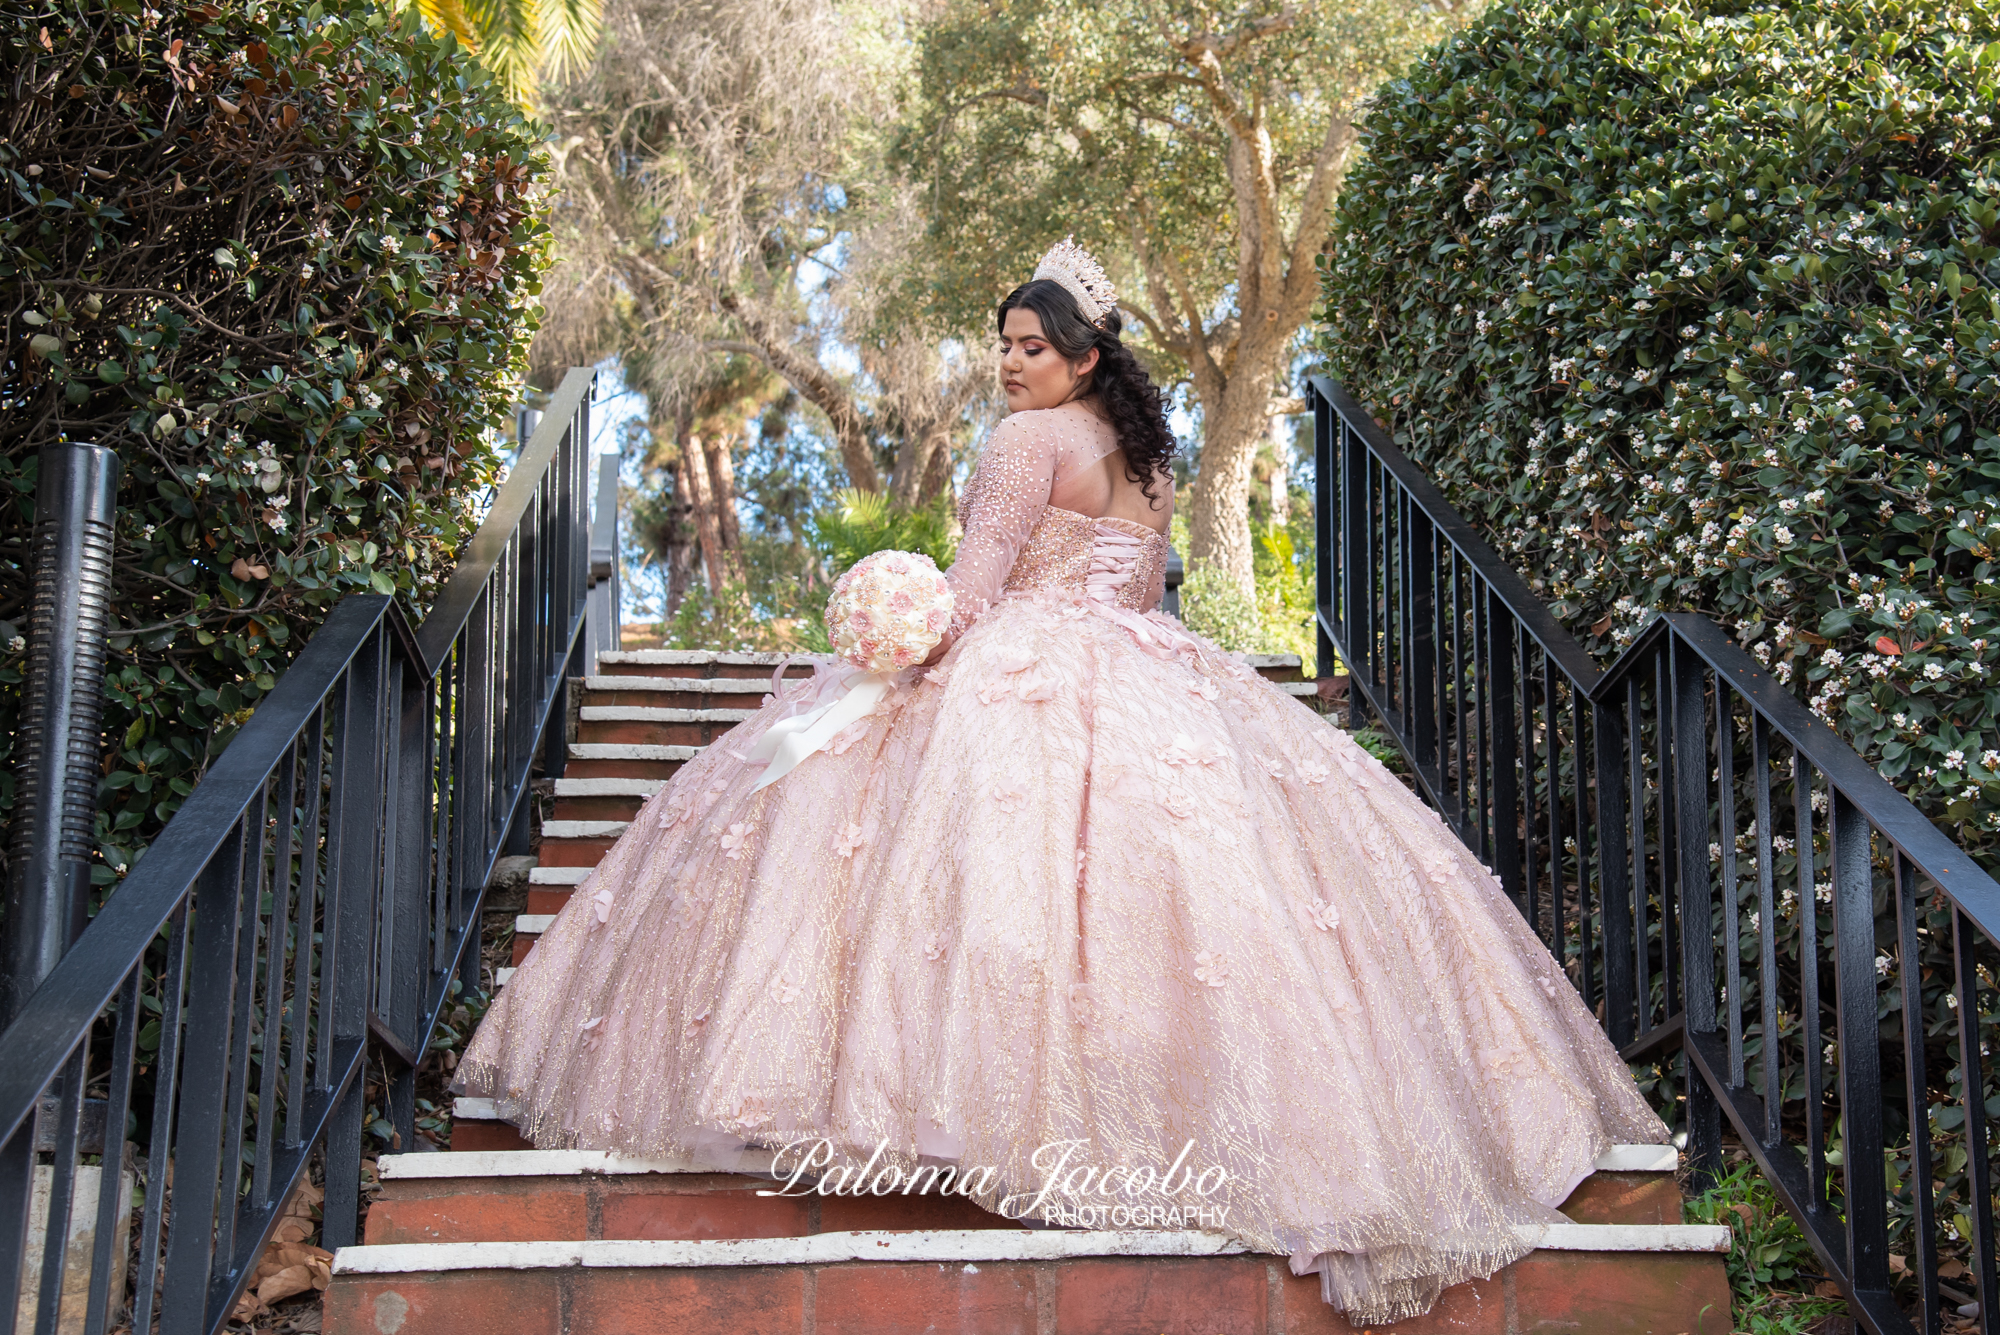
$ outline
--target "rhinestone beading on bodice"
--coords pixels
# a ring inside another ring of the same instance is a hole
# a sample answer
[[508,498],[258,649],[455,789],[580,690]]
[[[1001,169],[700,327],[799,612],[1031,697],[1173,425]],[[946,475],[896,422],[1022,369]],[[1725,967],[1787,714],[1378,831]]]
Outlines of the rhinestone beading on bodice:
[[1051,505],[1045,506],[1016,558],[1003,586],[1003,593],[1021,593],[1050,588],[1073,588],[1117,606],[1143,612],[1157,577],[1164,572],[1171,548],[1167,537],[1131,520],[1095,518]]

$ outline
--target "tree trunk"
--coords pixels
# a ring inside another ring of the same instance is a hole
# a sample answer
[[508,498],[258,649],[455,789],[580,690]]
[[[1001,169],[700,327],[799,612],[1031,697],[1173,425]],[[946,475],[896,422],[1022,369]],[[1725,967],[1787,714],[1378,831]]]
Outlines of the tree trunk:
[[692,508],[682,493],[677,491],[675,499],[670,505],[662,550],[667,592],[664,617],[670,620],[676,613],[696,578],[697,552],[692,523]]
[[942,489],[944,479],[949,475],[950,431],[948,424],[941,422],[913,433],[899,451],[890,483],[891,494],[896,503],[906,506],[918,505],[933,499]]
[[719,593],[725,578],[726,568],[714,493],[701,438],[684,431],[681,437],[682,465],[678,479],[685,487],[711,592]]
[[940,439],[938,447],[932,454],[924,474],[918,497],[919,504],[928,504],[946,492],[951,480],[951,452],[948,435]]
[[869,438],[869,423],[854,400],[852,393],[819,363],[796,348],[780,322],[748,302],[734,295],[722,298],[723,307],[738,318],[749,342],[719,341],[709,345],[717,350],[736,352],[756,357],[785,379],[804,397],[827,415],[852,487],[871,492],[881,488]]
[[1267,432],[1267,410],[1272,382],[1276,375],[1276,352],[1260,357],[1248,346],[1239,355],[1235,373],[1206,394],[1198,393],[1203,409],[1203,431],[1198,476],[1192,494],[1189,521],[1190,552],[1194,563],[1220,566],[1246,590],[1253,583],[1253,557],[1248,511],[1254,457]]
[[1290,517],[1289,473],[1291,441],[1290,422],[1287,416],[1274,413],[1269,420],[1270,439],[1273,451],[1273,467],[1270,477],[1270,504],[1273,521],[1280,526],[1288,525]]
[[736,509],[737,496],[733,474],[732,444],[729,435],[718,432],[702,437],[704,458],[718,525],[720,547],[730,580],[740,580],[741,535]]

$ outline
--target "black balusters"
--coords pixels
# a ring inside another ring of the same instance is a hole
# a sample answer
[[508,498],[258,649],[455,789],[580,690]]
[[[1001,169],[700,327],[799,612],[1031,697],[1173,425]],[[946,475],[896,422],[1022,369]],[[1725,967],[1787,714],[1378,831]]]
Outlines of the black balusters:
[[[2000,887],[1716,625],[1687,614],[1658,615],[1602,670],[1340,386],[1316,377],[1308,385],[1320,458],[1320,634],[1350,664],[1357,694],[1408,758],[1418,791],[1492,869],[1551,952],[1578,963],[1575,986],[1631,1061],[1660,1065],[1664,1099],[1684,1100],[1690,1164],[1700,1175],[1716,1172],[1724,1115],[1845,1293],[1859,1325],[1877,1335],[1914,1331],[1889,1291],[1886,1081],[1876,1020],[1880,971],[1899,970],[1903,1098],[1910,1110],[1909,1223],[1914,1299],[1928,1335],[1963,1298],[1939,1283],[1940,1228],[1968,1232],[1981,1330],[2000,1335],[1991,1126],[1983,1104],[1991,1056],[1981,1048],[1982,965],[2000,937]],[[1940,1052],[1929,1050],[1918,950],[1948,922],[1955,973],[1948,981],[1965,1175],[1947,1210],[1939,1202],[1929,1111]],[[1843,1151],[1840,1202],[1828,1199],[1830,1112],[1839,1114]],[[1777,874],[1788,820],[1797,867],[1794,891]],[[1738,839],[1754,850],[1755,889],[1744,886]],[[1890,880],[1884,909],[1874,907],[1877,872]],[[1789,1042],[1783,1026],[1795,1003],[1799,1023]],[[1790,813],[1772,790],[1790,783]],[[1753,1054],[1745,1021],[1760,1030]],[[1823,863],[1814,830],[1827,834]]]
[[1814,771],[1810,760],[1795,751],[1793,778],[1799,914],[1802,1064],[1805,1077],[1806,1150],[1808,1171],[1807,1210],[1817,1215],[1827,1206],[1824,1111],[1824,1074],[1819,989],[1819,938],[1817,918],[1816,859],[1814,824]]
[[[570,374],[426,622],[414,633],[388,597],[356,594],[337,605],[153,843],[0,1038],[0,1263],[0,1286],[18,1293],[38,1121],[54,1159],[40,1283],[27,1300],[39,1335],[54,1332],[73,1202],[89,1201],[89,1173],[97,1182],[91,1280],[86,1310],[59,1314],[96,1335],[114,1328],[215,1335],[230,1313],[311,1157],[325,1157],[324,1246],[354,1241],[364,1144],[365,1068],[375,1053],[387,1071],[388,1120],[407,1148],[414,1135],[414,1073],[462,970],[477,970],[480,895],[552,724],[561,729],[561,684],[580,658],[589,584],[587,370]],[[128,1288],[110,1288],[125,1178],[127,1109],[144,1128],[146,1196]],[[86,1078],[105,1088],[102,1166],[81,1166]],[[140,1062],[153,1068],[150,1090],[133,1080]]]
[[1836,1036],[1843,1136],[1843,1167],[1848,1279],[1856,1289],[1886,1292],[1889,1284],[1886,1200],[1880,1189],[1884,1159],[1882,1076],[1877,1035],[1877,982],[1871,829],[1850,798],[1829,784],[1828,836],[1834,946]]
[[1970,1245],[1979,1302],[1979,1318],[1982,1335],[2000,1335],[2000,1239],[1995,1233],[1993,1164],[1990,1156],[1983,1074],[1986,1054],[1980,1048],[1977,944],[1982,934],[1990,944],[1992,933],[1982,933],[1962,909],[1952,912],[1953,991],[1959,1027],[1959,1059],[1967,1159],[1967,1210],[1972,1226]]
[[1782,1044],[1779,1014],[1779,974],[1776,952],[1780,921],[1775,898],[1774,835],[1768,724],[1752,710],[1752,744],[1753,790],[1758,888],[1758,977],[1761,1037],[1760,1053],[1764,1083],[1764,1119],[1757,1130],[1766,1148],[1776,1148],[1782,1141],[1781,1118],[1783,1099]]

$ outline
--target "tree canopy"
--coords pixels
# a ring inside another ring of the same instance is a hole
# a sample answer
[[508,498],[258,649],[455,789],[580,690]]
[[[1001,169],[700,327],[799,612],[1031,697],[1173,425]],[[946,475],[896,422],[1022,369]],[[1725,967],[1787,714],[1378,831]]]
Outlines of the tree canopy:
[[1354,121],[1363,97],[1454,21],[1448,9],[1380,0],[1320,0],[1226,8],[1196,0],[1025,0],[1002,4],[952,0],[918,31],[920,53],[913,98],[899,140],[899,158],[918,181],[943,270],[930,299],[953,320],[985,319],[999,297],[1028,276],[1041,250],[1072,232],[1114,270],[1136,342],[1161,377],[1188,383],[1202,413],[1199,472],[1190,520],[1193,555],[1247,584],[1253,563],[1247,509],[1252,460],[1273,409],[1288,406],[1282,377],[1318,291],[1315,262],[1328,231],[1331,207],[1356,141]]
[[733,546],[737,498],[731,458],[748,442],[743,425],[781,397],[832,442],[842,482],[863,492],[884,491],[905,510],[931,501],[947,490],[957,447],[969,439],[974,412],[991,391],[990,367],[908,292],[928,271],[919,201],[889,162],[885,143],[908,45],[895,39],[895,4],[838,6],[826,0],[620,0],[608,10],[605,53],[581,78],[548,92],[563,188],[555,221],[565,257],[550,286],[551,319],[537,350],[544,376],[573,361],[616,355],[629,384],[645,396],[654,443],[647,455],[665,491],[646,502],[655,554],[685,572],[697,541],[712,593],[748,568]]

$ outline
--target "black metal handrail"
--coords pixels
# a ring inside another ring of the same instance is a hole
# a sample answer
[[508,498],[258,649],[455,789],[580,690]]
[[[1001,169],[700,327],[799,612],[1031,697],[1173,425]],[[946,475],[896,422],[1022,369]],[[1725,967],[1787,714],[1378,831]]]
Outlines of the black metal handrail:
[[[51,1335],[60,1323],[101,1335],[115,1324],[182,1335],[212,1335],[228,1317],[308,1163],[317,1155],[324,1174],[322,1241],[329,1249],[356,1241],[364,1147],[365,1067],[381,1061],[387,1119],[405,1147],[415,1142],[415,1074],[461,970],[477,978],[480,901],[495,858],[524,828],[537,746],[559,747],[567,679],[581,672],[590,559],[588,489],[590,370],[572,370],[425,622],[414,634],[388,596],[350,595],[327,619],[0,1039],[0,1315],[15,1313],[25,1264],[40,1259],[34,1331]],[[144,1147],[144,1198],[134,1276],[123,1282],[127,1202],[139,1165],[126,1151],[128,1117]],[[93,1239],[86,1312],[60,1311],[72,1237]],[[47,1222],[34,1228],[29,1202],[38,1171],[46,1176]],[[94,1221],[71,1220],[73,1203],[95,1194]]]
[[[1720,1168],[1724,1114],[1871,1332],[1941,1331],[1945,1310],[1979,1301],[1979,1330],[2000,1334],[1986,1043],[1979,1008],[1994,988],[2000,885],[1722,631],[1697,615],[1657,616],[1605,672],[1338,384],[1317,376],[1309,383],[1316,438],[1320,660],[1348,665],[1351,696],[1404,753],[1420,793],[1492,869],[1630,1062],[1659,1064],[1664,1079],[1681,1051],[1687,1153],[1700,1176]],[[1972,1295],[1942,1285],[1939,1142],[1964,1155],[1963,1205]],[[1909,1203],[1892,1232],[1916,1280],[1912,1313],[1891,1292],[1892,1172]],[[1927,1004],[1919,951],[1924,942],[1947,943],[1952,976]],[[1957,1079],[1957,1133],[1931,1126],[1931,1105]],[[1936,1070],[1939,1047],[1956,1058],[1956,1071]],[[1780,862],[1791,862],[1794,889],[1780,889]],[[1891,1129],[1908,1130],[1908,1145],[1891,1148]]]

